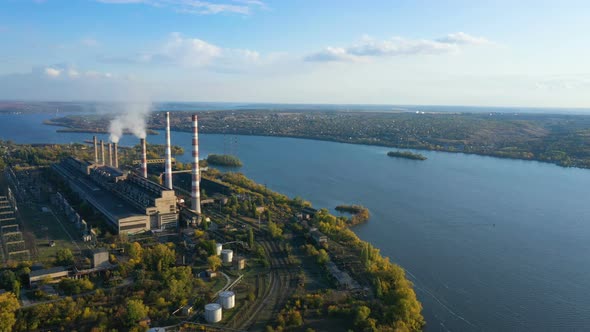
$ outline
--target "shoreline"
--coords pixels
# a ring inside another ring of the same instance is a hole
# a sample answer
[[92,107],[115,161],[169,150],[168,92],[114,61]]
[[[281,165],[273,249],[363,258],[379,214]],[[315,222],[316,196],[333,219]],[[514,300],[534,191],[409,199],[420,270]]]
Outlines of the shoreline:
[[[499,155],[474,152],[457,151],[441,149],[432,149],[417,147],[406,147],[394,144],[388,144],[385,142],[373,143],[375,142],[364,142],[327,137],[322,137],[295,135],[277,135],[261,133],[250,134],[246,133],[234,133],[214,132],[202,131],[201,134],[224,135],[249,136],[286,138],[305,139],[315,141],[321,141],[357,145],[374,146],[388,148],[393,148],[407,150],[427,151],[469,155],[473,155],[503,159],[527,161],[533,161],[546,164],[551,164],[563,168],[590,169],[590,166],[586,167],[577,165],[571,166],[562,165],[556,162],[532,158],[519,158]],[[42,124],[47,125],[61,127],[67,129],[55,131],[59,133],[89,133],[108,134],[108,131],[98,132],[92,131],[88,129],[72,128],[56,123],[48,123],[42,122]],[[157,128],[149,128],[149,130],[155,132],[155,134],[148,133],[148,135],[159,135],[158,132],[164,130]],[[182,130],[178,130],[178,128],[171,128],[171,132],[188,133],[190,131]],[[68,128],[73,129],[68,131]]]

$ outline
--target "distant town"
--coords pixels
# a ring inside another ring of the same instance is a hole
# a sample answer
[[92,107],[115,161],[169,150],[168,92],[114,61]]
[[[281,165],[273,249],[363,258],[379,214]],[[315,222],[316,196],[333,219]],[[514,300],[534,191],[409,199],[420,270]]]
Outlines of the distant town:
[[[339,112],[318,110],[308,111],[289,109],[274,111],[252,109],[236,111],[206,111],[197,113],[204,121],[200,129],[204,133],[274,136],[292,137],[401,148],[466,153],[506,158],[543,161],[566,167],[590,168],[590,150],[587,146],[587,129],[590,125],[590,115],[512,113],[392,112]],[[77,131],[93,132],[97,128],[106,128],[112,116],[80,115],[70,115],[53,119],[48,123]],[[178,131],[190,131],[190,112],[176,111],[171,113],[171,127]],[[152,112],[147,125],[152,130],[164,130],[163,112]]]

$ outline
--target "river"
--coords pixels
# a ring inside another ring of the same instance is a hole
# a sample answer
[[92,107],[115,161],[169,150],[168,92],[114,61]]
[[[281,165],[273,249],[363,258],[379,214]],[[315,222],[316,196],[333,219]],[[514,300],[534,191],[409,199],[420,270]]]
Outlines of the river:
[[[373,244],[392,260],[405,268],[423,305],[428,331],[585,330],[590,326],[590,207],[588,200],[590,171],[556,166],[544,163],[440,152],[421,151],[429,160],[417,161],[386,157],[387,148],[287,138],[246,136],[200,135],[201,154],[231,152],[239,156],[245,165],[241,170],[244,174],[276,191],[311,201],[315,207],[333,208],[339,204],[361,204],[369,208],[372,216],[369,222],[354,229],[360,238]],[[70,143],[92,138],[90,134],[56,133],[54,127],[41,125],[41,121],[51,116],[37,115],[0,115],[0,139],[10,139],[18,143]],[[190,152],[190,134],[172,132],[172,142]],[[124,136],[121,145],[134,145],[137,140],[130,136]],[[147,138],[151,143],[164,143],[163,134]],[[190,155],[186,154],[179,160],[187,161]]]

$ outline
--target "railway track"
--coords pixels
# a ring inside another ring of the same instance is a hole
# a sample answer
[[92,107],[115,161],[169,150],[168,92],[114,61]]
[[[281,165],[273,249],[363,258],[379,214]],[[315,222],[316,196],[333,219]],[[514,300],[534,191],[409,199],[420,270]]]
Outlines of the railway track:
[[[267,238],[267,233],[253,226],[259,244],[263,247],[270,264],[268,273],[256,275],[256,287],[257,297],[253,304],[237,315],[227,326],[239,330],[247,330],[253,328],[256,330],[262,330],[266,324],[273,320],[283,308],[290,297],[296,289],[297,275],[290,266],[286,253],[277,240]],[[254,226],[236,218],[230,218],[230,222],[241,225]],[[221,213],[212,210],[207,212],[217,218],[226,218]],[[260,291],[263,284],[267,284],[263,291]]]
[[268,285],[263,293],[247,311],[243,316],[248,317],[235,327],[244,330],[256,327],[256,330],[261,329],[279,313],[294,290],[293,286],[294,280],[294,273],[289,269],[288,262],[281,251],[277,242],[273,240],[264,240],[259,242],[263,247],[269,259],[270,265],[270,269],[266,277],[268,281]]

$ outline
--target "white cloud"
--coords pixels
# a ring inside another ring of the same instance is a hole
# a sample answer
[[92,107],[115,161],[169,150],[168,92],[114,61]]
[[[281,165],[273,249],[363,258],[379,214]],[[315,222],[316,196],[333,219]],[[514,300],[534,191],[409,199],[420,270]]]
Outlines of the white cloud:
[[147,89],[140,80],[123,75],[118,75],[103,71],[87,69],[78,69],[74,66],[60,64],[37,67],[33,67],[29,72],[6,74],[0,74],[0,99],[29,99],[52,100],[125,100],[131,98],[129,90],[141,87],[140,91]]
[[197,38],[189,38],[185,37],[179,33],[172,33],[167,41],[164,45],[161,52],[159,53],[148,55],[148,59],[153,60],[161,60],[165,62],[171,62],[191,67],[207,65],[215,58],[221,54],[221,48],[217,46]]
[[458,32],[456,33],[451,33],[444,37],[438,39],[436,40],[442,43],[462,45],[476,45],[489,44],[492,42],[487,39],[483,37],[477,37],[469,35],[463,32]]
[[66,65],[53,65],[51,66],[43,67],[41,71],[35,67],[32,73],[35,74],[39,74],[39,73],[43,76],[54,79],[71,80],[88,78],[99,79],[107,79],[115,77],[113,74],[106,72],[102,72],[94,70],[87,70],[82,72],[74,67]]
[[181,13],[205,15],[209,14],[228,13],[233,13],[247,15],[251,13],[254,8],[265,8],[264,2],[257,0],[233,0],[233,2],[216,2],[196,0],[95,0],[98,2],[109,4],[144,4],[156,7],[167,8],[175,11]]
[[69,69],[68,69],[67,73],[70,78],[76,78],[80,76],[80,73],[76,70],[72,68],[71,68]]
[[462,32],[457,32],[435,40],[421,39],[409,39],[400,37],[396,37],[386,40],[378,40],[368,37],[363,37],[360,42],[348,47],[327,47],[321,51],[309,55],[304,58],[307,61],[360,61],[375,57],[387,57],[407,55],[436,54],[440,54],[458,52],[463,45],[478,45],[491,43],[487,39],[480,37],[475,37]]
[[176,32],[170,34],[166,40],[154,51],[144,52],[132,57],[127,56],[121,57],[102,57],[101,61],[108,63],[143,64],[180,66],[190,68],[209,68],[226,72],[235,72],[240,71],[238,67],[260,64],[274,59],[274,56],[264,57],[256,51],[247,49],[234,49],[221,47],[198,38],[188,37]]
[[56,68],[48,67],[44,69],[44,73],[49,77],[59,77],[61,74],[62,70]]
[[322,51],[307,56],[305,59],[307,61],[315,61],[322,62],[327,61],[325,62],[332,61],[359,61],[360,58],[348,52],[348,50],[344,48],[334,47],[325,47]]

